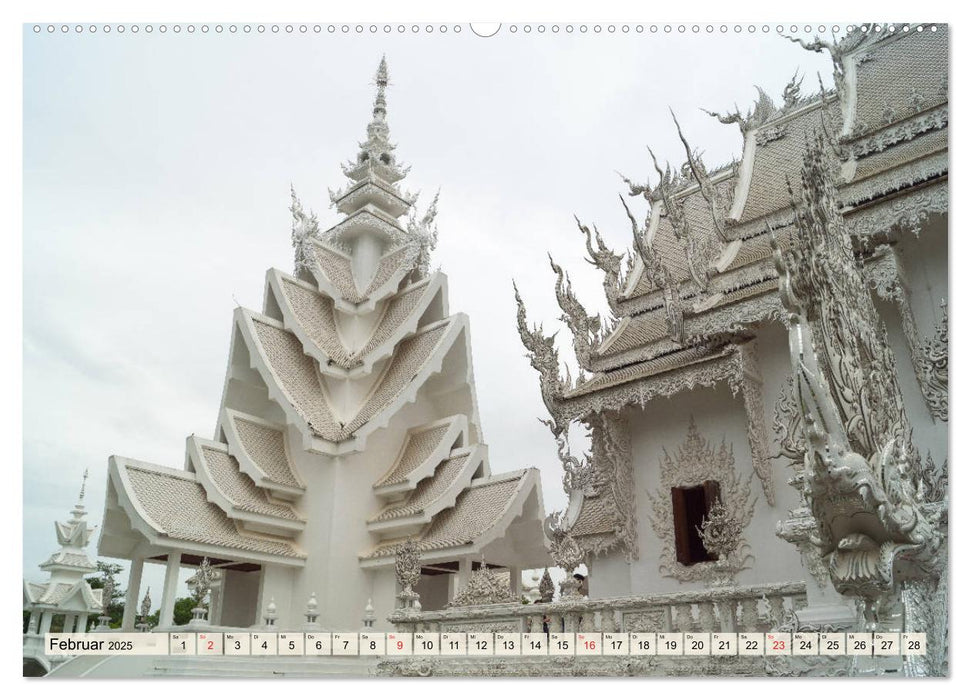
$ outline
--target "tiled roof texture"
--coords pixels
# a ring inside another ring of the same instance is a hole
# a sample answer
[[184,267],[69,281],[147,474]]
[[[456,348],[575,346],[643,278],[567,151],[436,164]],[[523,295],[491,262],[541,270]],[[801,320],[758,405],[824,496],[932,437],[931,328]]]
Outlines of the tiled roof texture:
[[[684,245],[676,236],[669,217],[665,215],[660,217],[652,242],[652,248],[662,264],[669,270],[675,282],[682,282],[690,279],[690,271]],[[682,204],[684,216],[693,235],[705,234],[714,237],[710,206],[698,190],[684,197],[676,197]],[[634,297],[648,293],[657,288],[656,281],[649,278],[646,274],[642,274],[630,296]],[[727,178],[714,186],[724,202],[731,202],[735,179]]]
[[668,336],[668,330],[663,308],[655,311],[647,312],[631,318],[624,328],[614,337],[607,349],[602,351],[602,355],[613,355],[628,351],[649,343],[655,342]]
[[220,546],[245,551],[289,557],[300,558],[304,557],[288,540],[249,536],[239,532],[232,521],[215,504],[208,501],[203,487],[195,480],[126,464],[124,468],[133,490],[132,497],[156,525],[162,529],[161,533],[171,538],[205,545]]
[[[630,317],[628,322],[611,341],[610,345],[598,351],[597,356],[609,360],[624,353],[651,345],[655,358],[678,350],[682,347],[669,338],[664,309],[660,308]],[[767,293],[776,293],[778,289],[778,279],[773,278],[727,292],[718,302],[699,314],[688,313],[685,318],[701,317],[715,310]],[[609,371],[610,367],[599,367]]]
[[283,277],[281,287],[299,323],[311,339],[323,353],[341,367],[348,368],[356,364],[339,338],[334,315],[334,305],[331,299]]
[[612,497],[604,493],[598,496],[590,498],[584,498],[581,510],[574,525],[570,529],[571,536],[578,537],[594,534],[601,534],[614,532],[615,526],[612,514],[615,510]]
[[443,323],[404,340],[398,346],[379,382],[355,417],[343,426],[339,425],[326,401],[323,388],[313,359],[303,353],[302,346],[294,334],[254,318],[254,323],[259,341],[263,347],[272,370],[289,401],[319,436],[335,442],[346,439],[400,395],[429,358],[449,327],[449,323]]
[[508,479],[466,489],[458,498],[455,507],[437,515],[422,536],[421,545],[422,549],[437,549],[470,543],[501,518],[508,508],[525,475],[518,478]]
[[857,65],[857,104],[856,123],[865,125],[866,130],[874,130],[887,125],[888,121],[904,119],[932,106],[947,101],[946,80],[948,69],[948,31],[924,31],[920,41],[901,39],[891,41],[885,40],[867,51],[871,58]]
[[314,258],[317,264],[326,277],[334,286],[343,299],[352,303],[361,303],[366,297],[359,292],[356,286],[351,266],[351,261],[346,255],[323,246],[314,246]]
[[426,290],[430,280],[426,279],[420,284],[390,299],[380,320],[371,337],[362,349],[354,354],[354,358],[363,358],[388,339],[410,315],[414,311]]
[[431,356],[434,350],[449,328],[449,324],[442,324],[402,341],[389,362],[388,366],[377,387],[355,418],[348,423],[343,432],[345,437],[350,435],[373,418],[379,412],[399,396]]
[[566,398],[578,396],[643,378],[654,376],[698,362],[719,357],[725,354],[725,350],[712,351],[702,346],[697,346],[678,351],[653,359],[641,362],[593,376],[586,382],[567,394]]
[[436,501],[454,485],[460,480],[472,456],[471,452],[443,461],[436,469],[434,475],[420,481],[403,502],[390,505],[377,514],[371,522],[382,522],[421,514],[425,509]]
[[356,285],[349,256],[325,246],[317,245],[314,249],[314,259],[321,271],[334,286],[342,298],[351,303],[357,304],[366,300],[382,286],[391,280],[395,274],[402,271],[402,267],[411,261],[413,252],[409,247],[403,246],[388,252],[379,260],[375,274],[364,291],[359,291]]
[[943,129],[923,134],[911,140],[896,144],[891,148],[866,156],[858,161],[854,181],[855,182],[911,161],[923,158],[931,154],[946,150],[948,146],[948,129]]
[[406,264],[412,256],[412,251],[407,247],[401,247],[396,250],[393,250],[383,256],[378,263],[377,269],[363,296],[366,299],[378,289],[390,280],[402,265]]
[[389,472],[373,485],[377,487],[403,483],[413,471],[422,465],[440,443],[448,431],[450,426],[446,424],[411,434],[408,438],[400,458]]
[[42,567],[54,564],[58,564],[75,567],[91,568],[95,566],[91,559],[86,553],[56,552],[40,565]]
[[55,605],[65,598],[69,591],[74,587],[74,583],[57,583],[47,586],[45,591],[38,601],[39,603]]
[[337,366],[346,369],[351,369],[361,364],[365,357],[394,334],[415,310],[426,290],[431,279],[427,279],[390,299],[384,309],[379,321],[367,342],[362,348],[355,350],[345,347],[338,332],[333,301],[326,296],[282,276],[281,286],[298,322],[318,349]]
[[[525,472],[516,478],[492,481],[465,489],[459,496],[454,507],[438,513],[416,542],[420,550],[427,551],[463,546],[471,543],[501,519],[511,505],[513,498],[526,475]],[[392,556],[397,542],[381,544],[367,556],[371,558],[385,556]]]
[[292,333],[254,318],[253,321],[258,339],[266,354],[273,372],[279,381],[281,388],[290,402],[317,434],[329,439],[339,439],[341,429],[326,402],[314,360],[304,353],[300,342]]
[[822,109],[826,111],[828,124],[839,124],[839,102],[831,101],[823,108],[820,104],[785,121],[780,127],[785,129],[785,137],[764,144],[756,148],[751,182],[740,222],[745,223],[789,207],[791,202],[787,186],[787,179],[796,187],[800,181],[804,150],[808,139],[821,129]]
[[286,453],[285,437],[283,431],[237,416],[233,416],[234,426],[242,446],[248,456],[270,481],[285,486],[301,488],[301,485],[294,475]]
[[217,488],[240,510],[283,519],[297,521],[302,520],[289,505],[273,503],[268,498],[265,492],[256,485],[249,477],[241,472],[239,465],[235,458],[223,451],[204,446],[200,449],[209,472]]

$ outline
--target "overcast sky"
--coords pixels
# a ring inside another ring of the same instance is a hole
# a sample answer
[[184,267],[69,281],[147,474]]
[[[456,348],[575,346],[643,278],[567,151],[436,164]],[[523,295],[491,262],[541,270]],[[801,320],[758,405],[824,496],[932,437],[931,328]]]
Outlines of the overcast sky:
[[[806,74],[803,91],[816,91],[818,70],[831,85],[831,62],[776,35],[643,34],[502,32],[486,40],[465,28],[461,33],[407,35],[251,33],[36,34],[24,28],[24,570],[29,579],[44,580],[36,566],[57,548],[52,521],[68,517],[85,467],[91,471],[86,502],[94,524],[101,524],[108,456],[116,453],[181,469],[186,435],[213,433],[227,360],[233,307],[262,308],[264,272],[272,266],[291,272],[289,183],[327,228],[338,220],[326,193],[345,184],[338,164],[354,155],[371,114],[374,69],[385,52],[391,76],[387,113],[399,160],[413,166],[404,188],[421,191],[420,208],[440,188],[439,245],[433,260],[449,277],[451,310],[470,314],[479,408],[494,473],[535,465],[541,469],[547,512],[566,505],[551,434],[535,419],[545,416],[537,381],[517,337],[511,279],[516,278],[532,319],[560,327],[547,251],[571,273],[575,287],[590,311],[606,309],[599,272],[583,261],[584,247],[572,215],[597,226],[617,251],[630,246],[630,228],[616,195],[624,189],[615,170],[640,180],[653,173],[645,146],[679,165],[685,159],[667,108],[673,108],[692,146],[702,149],[707,165],[723,164],[742,151],[738,127],[721,125],[698,109],[749,108],[758,84],[777,100],[796,69]],[[161,596],[161,567],[148,567],[145,579]],[[561,357],[572,359],[568,330],[559,333]]]

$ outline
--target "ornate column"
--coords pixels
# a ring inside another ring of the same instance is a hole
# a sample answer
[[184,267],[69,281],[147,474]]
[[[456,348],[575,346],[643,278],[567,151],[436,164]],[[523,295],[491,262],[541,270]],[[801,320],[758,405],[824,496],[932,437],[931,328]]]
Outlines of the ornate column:
[[74,626],[76,622],[77,618],[77,614],[66,614],[64,619],[63,630],[64,633],[70,633],[74,632]]
[[76,628],[78,633],[86,633],[87,629],[89,615],[86,613],[82,613],[79,617]]
[[181,560],[181,551],[173,550],[168,555],[163,586],[163,592],[160,610],[159,627],[171,627],[174,623],[174,607],[176,591],[178,583]]
[[144,563],[144,557],[132,558],[129,574],[129,578],[125,601],[125,607],[120,631],[129,632],[134,630],[136,616],[142,575]]

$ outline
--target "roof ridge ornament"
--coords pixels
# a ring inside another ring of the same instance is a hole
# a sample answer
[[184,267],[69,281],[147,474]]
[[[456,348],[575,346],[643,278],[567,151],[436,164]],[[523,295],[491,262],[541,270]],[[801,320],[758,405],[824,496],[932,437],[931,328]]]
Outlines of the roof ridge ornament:
[[[620,200],[631,224],[634,247],[641,259],[644,266],[644,272],[653,283],[662,290],[662,298],[668,332],[671,339],[680,345],[684,345],[684,303],[680,288],[669,269],[655,252],[652,245],[646,239],[646,229],[639,229],[636,220],[621,195]],[[693,265],[688,267],[694,275]]]
[[[672,109],[671,114],[681,141],[684,146],[687,158],[687,164],[697,183],[701,194],[709,206],[716,235],[719,241],[723,244],[729,243],[725,231],[725,220],[723,199],[712,182],[702,161],[700,152],[692,150],[682,131],[679,123]],[[705,270],[706,278],[709,271]]]
[[550,265],[557,278],[554,287],[558,304],[563,313],[560,318],[568,327],[574,338],[573,346],[579,367],[590,370],[590,361],[594,347],[602,343],[609,333],[609,327],[604,321],[600,314],[589,315],[573,291],[569,275],[553,260],[552,255],[548,253]]
[[411,244],[417,248],[415,264],[417,278],[423,278],[427,276],[430,270],[431,254],[436,248],[438,240],[438,230],[435,222],[438,212],[438,204],[440,193],[440,188],[434,196],[421,219],[417,219],[415,210],[413,209],[408,221],[407,228]]
[[724,124],[737,124],[743,136],[749,131],[762,125],[777,112],[777,108],[769,95],[757,84],[755,88],[758,94],[755,104],[743,118],[736,103],[734,112],[727,112],[723,114],[703,108],[700,110]]
[[[619,298],[633,268],[633,257],[631,250],[619,255],[606,245],[596,225],[592,225],[593,235],[589,226],[583,225],[578,217],[573,215],[580,232],[584,235],[586,248],[589,256],[586,261],[604,273],[603,285],[609,308],[616,314]],[[626,257],[626,270],[622,270],[621,264]],[[596,241],[596,250],[593,246]]]
[[513,283],[514,294],[517,306],[517,326],[521,340],[527,351],[531,366],[540,374],[541,395],[548,411],[555,421],[555,427],[551,427],[555,434],[565,429],[567,423],[557,405],[563,394],[573,386],[568,373],[565,379],[560,376],[560,364],[555,342],[556,333],[549,336],[544,335],[542,324],[533,324],[532,330],[528,327],[526,308],[514,280]]
[[321,239],[317,215],[311,210],[309,216],[305,213],[302,205],[295,192],[292,182],[290,188],[291,200],[290,209],[293,219],[291,230],[291,241],[294,248],[294,274],[300,278],[301,273],[310,274],[311,267],[314,257],[312,239]]

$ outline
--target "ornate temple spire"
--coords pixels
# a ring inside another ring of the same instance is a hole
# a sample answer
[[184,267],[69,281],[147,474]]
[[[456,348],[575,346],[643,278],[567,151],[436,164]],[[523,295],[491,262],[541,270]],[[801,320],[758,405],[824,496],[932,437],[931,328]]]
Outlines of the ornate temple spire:
[[383,54],[375,77],[375,81],[378,89],[375,99],[373,113],[375,121],[381,120],[383,123],[386,119],[386,100],[385,93],[388,83],[388,75],[386,57]]
[[86,551],[95,529],[87,524],[86,517],[86,511],[83,504],[89,470],[85,469],[77,502],[70,512],[72,517],[66,521],[55,521],[55,532],[60,549],[49,557],[40,567],[42,570],[55,571],[66,568],[73,571],[81,571],[88,572],[95,571],[96,567]]
[[89,473],[87,468],[83,471],[82,483],[78,498],[77,503],[71,513],[73,517],[68,523],[77,523],[81,521],[84,515],[86,515],[86,511],[83,505],[83,502],[85,494],[86,483]]
[[344,165],[344,174],[356,182],[367,179],[369,175],[374,175],[388,183],[394,183],[404,178],[408,171],[408,167],[402,167],[396,164],[394,154],[395,145],[389,139],[390,133],[387,118],[387,105],[386,90],[389,84],[389,76],[386,59],[383,55],[374,78],[377,86],[371,120],[367,127],[367,139],[362,142],[355,162]]

